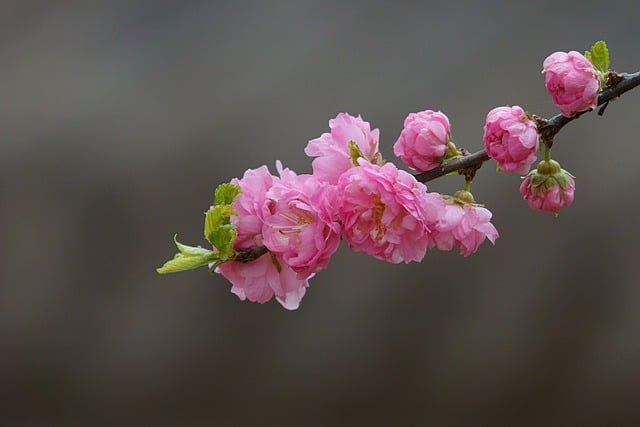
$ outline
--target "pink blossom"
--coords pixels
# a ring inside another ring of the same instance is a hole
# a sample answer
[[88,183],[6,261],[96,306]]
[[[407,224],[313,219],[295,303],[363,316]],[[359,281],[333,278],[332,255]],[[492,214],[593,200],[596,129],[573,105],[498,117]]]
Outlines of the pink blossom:
[[450,201],[444,204],[446,207],[444,212],[440,217],[433,234],[433,238],[437,246],[441,250],[450,250],[457,246],[460,250],[460,254],[466,257],[475,252],[483,241],[487,238],[493,243],[499,236],[498,232],[490,221],[492,214],[488,209],[468,203],[462,203]]
[[484,127],[484,134],[483,138],[485,150],[490,157],[496,160],[501,170],[508,172],[517,172],[525,175],[529,170],[532,163],[536,160],[536,156],[539,145],[539,138],[536,124],[528,118],[524,110],[518,106],[509,107],[505,106],[494,108],[488,113]]
[[420,172],[428,170],[439,166],[445,154],[448,143],[450,139],[450,124],[447,116],[439,111],[426,110],[416,113],[410,113],[406,118],[404,122],[404,127],[398,139],[393,147],[394,154],[400,158],[406,165],[415,170]]
[[524,179],[520,187],[520,192],[531,208],[537,210],[556,214],[563,206],[569,206],[573,203],[575,188],[575,180],[572,175],[560,167],[558,163],[553,160],[549,162],[541,162],[538,168],[531,171]]
[[282,263],[273,254],[266,254],[255,260],[245,263],[233,261],[220,264],[216,270],[232,283],[231,291],[241,300],[247,299],[253,302],[264,303],[270,300],[274,295],[279,303],[285,308],[291,310],[297,309],[308,285],[308,279],[299,279],[298,274]]
[[545,73],[545,87],[552,97],[554,103],[565,117],[572,117],[578,112],[588,110],[596,107],[599,88],[599,74],[591,62],[581,54],[575,51],[567,52],[554,52],[543,61],[543,73]]
[[238,214],[231,216],[231,223],[236,226],[238,236],[234,244],[238,248],[243,248],[262,245],[262,230],[264,219],[264,214],[269,212],[266,209],[266,193],[279,179],[271,175],[267,167],[264,165],[256,169],[250,169],[246,171],[241,179],[233,178],[230,183],[240,186],[241,191],[238,197],[234,200],[233,205]]
[[[268,253],[255,260],[246,263],[231,261],[221,264],[215,269],[232,283],[232,293],[236,294],[240,299],[263,303],[271,299],[274,295],[283,307],[292,310],[297,308],[305,292],[310,277],[299,278],[297,273],[290,268],[275,254]],[[230,182],[237,185],[241,188],[241,194],[232,203],[238,214],[231,216],[231,223],[236,226],[238,236],[234,244],[234,249],[242,249],[264,245],[262,232],[265,216],[270,215],[267,193],[274,185],[279,183],[280,179],[271,175],[265,165],[259,168],[247,170],[241,179],[234,179]]]
[[272,186],[266,193],[268,212],[265,216],[262,231],[264,245],[272,252],[277,254],[287,266],[298,273],[298,277],[305,278],[326,267],[331,256],[338,248],[340,241],[340,225],[337,221],[336,212],[336,187],[317,179],[312,175],[297,175],[289,169],[285,169],[278,163],[281,179]]
[[378,149],[379,129],[371,130],[368,122],[363,121],[360,116],[354,117],[346,113],[341,113],[329,121],[331,132],[322,134],[319,138],[311,140],[305,148],[305,153],[311,157],[316,157],[312,163],[313,173],[318,179],[326,181],[332,184],[336,184],[340,175],[347,170],[355,166],[351,156],[349,145],[350,140],[354,142],[366,160],[376,163],[382,159]]
[[400,170],[390,162],[380,166],[360,160],[361,167],[350,168],[340,176],[338,183],[338,210],[343,229],[342,235],[352,250],[363,252],[379,259],[393,263],[419,261],[424,257],[427,247],[431,244],[430,231],[431,223],[435,222],[443,206],[441,200],[426,193],[426,186],[418,182],[410,173]]

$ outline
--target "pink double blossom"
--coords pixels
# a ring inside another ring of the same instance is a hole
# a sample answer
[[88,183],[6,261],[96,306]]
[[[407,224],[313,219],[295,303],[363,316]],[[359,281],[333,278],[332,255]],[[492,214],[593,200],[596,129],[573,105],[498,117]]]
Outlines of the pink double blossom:
[[272,254],[266,254],[255,260],[245,263],[233,261],[222,263],[216,268],[216,272],[220,273],[232,283],[231,292],[241,300],[247,299],[252,302],[265,303],[275,296],[276,300],[285,308],[289,310],[294,310],[298,308],[309,284],[307,279],[300,279],[297,273],[281,262]]
[[405,118],[403,130],[393,147],[394,154],[400,158],[407,166],[419,172],[425,171],[439,166],[445,154],[451,136],[450,125],[448,117],[439,111],[427,110],[415,113],[411,113]]
[[561,166],[556,162],[552,160],[550,162],[542,161],[537,169],[532,170],[525,178],[521,184],[520,188],[520,192],[530,208],[544,212],[557,213],[562,207],[569,206],[573,203],[575,188],[575,179],[570,173],[559,167]]
[[497,162],[501,170],[507,172],[517,172],[525,175],[529,170],[531,165],[536,159],[537,151],[539,147],[539,138],[536,124],[529,118],[521,107],[517,106],[510,107],[505,106],[492,109],[487,116],[484,128],[483,142],[487,154]]
[[267,166],[263,165],[255,169],[250,169],[246,171],[241,179],[235,178],[231,180],[231,184],[239,185],[241,191],[237,198],[233,201],[233,207],[237,211],[237,215],[231,215],[231,223],[237,228],[237,237],[234,243],[236,248],[244,248],[262,245],[262,229],[264,221],[264,215],[266,212],[266,193],[273,186],[274,182],[278,182],[280,178],[272,176]]
[[[231,291],[241,299],[261,303],[265,303],[275,296],[278,301],[283,307],[292,310],[298,307],[308,285],[308,277],[302,278],[275,254],[268,253],[255,260],[246,263],[231,261],[220,264],[215,270],[232,283]],[[230,182],[239,186],[241,190],[240,195],[233,201],[233,206],[238,215],[231,215],[231,223],[236,227],[238,236],[234,243],[234,248],[239,250],[263,245],[263,230],[265,216],[270,214],[267,197],[267,193],[280,179],[271,175],[266,165],[255,169],[247,170],[241,179],[234,179]]]
[[262,232],[264,245],[290,268],[298,273],[298,278],[306,278],[326,267],[331,256],[338,248],[340,241],[340,226],[336,214],[336,187],[320,180],[312,175],[298,175],[289,169],[285,169],[278,163],[280,178],[266,193],[267,205]]
[[438,249],[447,251],[452,250],[455,246],[459,248],[460,254],[466,257],[473,253],[475,253],[484,240],[488,238],[492,245],[499,236],[498,232],[494,225],[490,222],[492,214],[488,209],[469,203],[452,200],[448,200],[445,204],[445,209],[438,221],[433,234],[434,241]]
[[318,179],[326,181],[332,184],[336,184],[341,174],[347,170],[355,166],[349,146],[350,141],[354,142],[366,160],[370,162],[377,163],[382,159],[378,149],[379,129],[371,130],[369,123],[362,120],[360,116],[354,117],[346,113],[339,113],[336,118],[329,121],[330,133],[324,133],[318,138],[309,141],[304,151],[309,157],[316,157],[312,163],[313,173]]
[[600,87],[599,73],[588,59],[577,51],[567,52],[554,52],[543,61],[543,73],[545,73],[545,86],[552,98],[554,103],[565,117],[573,117],[576,113],[597,107],[598,92]]
[[416,261],[422,260],[431,241],[431,225],[436,221],[443,206],[441,199],[426,192],[426,186],[418,181],[410,174],[399,169],[390,162],[380,166],[360,160],[360,167],[351,168],[342,174],[338,182],[338,214],[343,226],[342,235],[352,250],[363,252],[376,258],[393,263]]

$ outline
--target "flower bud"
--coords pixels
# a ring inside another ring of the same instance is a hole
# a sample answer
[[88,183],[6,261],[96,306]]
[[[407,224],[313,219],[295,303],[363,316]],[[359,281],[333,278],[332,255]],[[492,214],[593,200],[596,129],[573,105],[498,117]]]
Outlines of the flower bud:
[[554,103],[565,117],[573,117],[576,113],[597,107],[597,99],[600,86],[599,73],[588,59],[578,52],[571,51],[567,52],[556,52],[548,56],[543,63],[543,73],[545,73],[545,85],[547,90],[552,97]]
[[502,171],[524,174],[528,172],[532,163],[536,160],[536,154],[539,147],[539,138],[535,122],[529,118],[523,109],[518,106],[509,107],[505,106],[495,108],[488,113],[484,127],[483,142],[488,155],[495,160]]
[[574,199],[575,183],[574,177],[568,172],[560,167],[559,163],[552,160],[548,162],[544,161],[540,162],[537,169],[532,170],[525,178],[520,187],[520,192],[531,208],[537,210],[556,214],[562,207],[571,205]]
[[450,124],[447,116],[438,111],[427,110],[416,113],[411,113],[405,118],[403,130],[393,147],[394,153],[409,167],[419,172],[429,170],[439,166],[445,155],[450,138]]

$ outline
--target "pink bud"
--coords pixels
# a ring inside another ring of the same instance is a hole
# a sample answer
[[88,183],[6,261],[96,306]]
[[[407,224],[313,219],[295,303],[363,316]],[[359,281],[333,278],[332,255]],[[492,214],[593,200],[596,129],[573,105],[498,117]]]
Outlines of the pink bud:
[[488,113],[484,127],[484,134],[483,138],[485,149],[490,157],[496,160],[501,170],[508,172],[516,172],[523,174],[528,172],[532,163],[536,161],[536,154],[539,147],[539,139],[536,124],[526,114],[520,106],[506,107],[496,107]]
[[555,213],[563,207],[572,205],[574,199],[575,183],[574,177],[569,173],[560,167],[558,163],[552,160],[551,162],[542,161],[538,168],[531,171],[524,179],[520,187],[520,192],[531,208],[537,210],[551,213]]
[[445,154],[450,137],[450,124],[447,116],[440,112],[435,112],[431,110],[427,110],[416,113],[410,113],[406,118],[404,122],[404,127],[398,139],[393,147],[394,153],[397,156],[409,167],[419,172],[425,171],[439,166],[442,159]]
[[543,63],[543,73],[545,73],[545,87],[552,97],[554,103],[565,117],[572,117],[578,112],[588,110],[596,107],[599,88],[599,74],[591,62],[581,54],[575,51],[567,52],[556,52],[548,56]]

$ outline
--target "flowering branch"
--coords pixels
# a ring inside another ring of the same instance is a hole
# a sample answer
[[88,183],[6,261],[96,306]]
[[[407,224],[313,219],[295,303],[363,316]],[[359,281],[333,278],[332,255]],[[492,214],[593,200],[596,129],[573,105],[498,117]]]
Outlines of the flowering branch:
[[[415,175],[417,181],[425,183],[431,181],[458,170],[462,173],[466,170],[478,170],[484,162],[489,161],[490,157],[484,149],[470,154],[463,151],[463,155],[440,166]],[[598,97],[597,105],[605,107],[610,102],[640,85],[640,71],[635,73],[620,73],[610,72],[607,77],[610,87],[601,93]],[[551,146],[553,138],[565,125],[592,110],[585,110],[571,117],[558,114],[547,120],[535,117],[539,127],[539,132],[542,140],[548,141]],[[268,252],[265,245],[241,249],[236,257],[236,261],[246,263],[256,259]]]
[[[486,161],[491,159],[485,150],[480,151],[457,158],[447,162],[440,166],[424,172],[415,175],[417,180],[424,183],[431,181],[455,171],[460,171],[471,168],[478,168]],[[607,77],[608,83],[612,86],[605,90],[598,96],[597,105],[605,107],[609,102],[614,100],[629,91],[640,85],[640,72],[630,74],[626,73],[618,73],[610,72]],[[567,117],[561,114],[555,116],[548,120],[538,118],[539,133],[543,141],[548,141],[551,145],[554,137],[566,124],[576,119],[585,113],[593,110],[587,110],[578,113],[572,117]]]
[[[312,159],[313,173],[300,175],[276,162],[277,175],[272,175],[266,165],[247,170],[242,177],[217,186],[213,203],[205,214],[204,235],[212,249],[185,245],[174,239],[179,252],[156,271],[160,273],[178,272],[204,266],[228,279],[232,285],[231,292],[241,299],[263,303],[274,297],[286,309],[297,309],[311,278],[326,267],[343,240],[351,249],[390,263],[420,262],[430,248],[448,251],[457,248],[464,257],[476,252],[485,239],[494,243],[500,234],[491,222],[492,212],[476,202],[470,190],[476,171],[491,157],[500,171],[524,175],[519,191],[532,209],[553,214],[574,202],[575,178],[550,156],[554,137],[565,125],[587,112],[598,108],[598,115],[602,115],[609,102],[640,85],[640,73],[626,74],[610,71],[608,47],[599,40],[583,55],[576,51],[551,53],[543,62],[546,89],[561,113],[548,120],[528,113],[520,106],[499,106],[488,112],[483,131],[484,150],[473,153],[457,148],[451,139],[450,122],[444,112],[429,110],[409,114],[393,149],[404,165],[415,171],[413,175],[382,159],[378,146],[379,132],[361,118],[341,113],[329,122],[330,131],[308,142],[304,152]],[[454,172],[464,176],[464,188],[451,195],[428,192],[424,183]],[[542,147],[545,158],[532,169]]]

